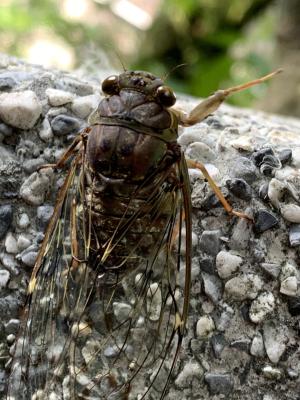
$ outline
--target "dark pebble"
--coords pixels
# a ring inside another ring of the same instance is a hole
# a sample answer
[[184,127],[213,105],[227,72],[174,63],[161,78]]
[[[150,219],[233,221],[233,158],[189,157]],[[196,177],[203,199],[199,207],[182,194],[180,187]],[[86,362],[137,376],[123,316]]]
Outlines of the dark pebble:
[[201,208],[204,211],[208,211],[213,208],[215,208],[221,206],[221,204],[219,200],[215,194],[213,193],[211,194],[210,194],[202,201]]
[[249,184],[250,184],[257,180],[258,176],[257,175],[256,168],[252,161],[249,159],[245,157],[238,157],[231,167],[231,173],[235,178],[239,178],[244,180]]
[[81,125],[78,119],[75,118],[67,115],[62,114],[55,117],[50,123],[53,133],[58,136],[62,136],[77,132],[79,131]]
[[268,201],[268,191],[269,183],[264,183],[260,186],[258,194],[260,198],[264,201]]
[[251,158],[251,159],[256,166],[259,167],[260,167],[263,162],[265,157],[268,156],[272,155],[273,156],[275,155],[273,149],[271,148],[263,148],[259,150],[252,153]]
[[221,358],[221,355],[223,350],[227,343],[225,338],[224,334],[220,333],[215,335],[211,338],[211,344],[214,354],[216,358]]
[[3,239],[11,225],[13,218],[13,210],[11,205],[5,205],[0,207],[0,240]]
[[226,185],[229,190],[237,197],[244,200],[250,200],[252,196],[252,189],[244,179],[235,178],[237,179],[230,179],[226,181]]
[[221,231],[217,230],[212,230],[214,231],[203,231],[203,232],[200,238],[199,244],[200,250],[209,255],[216,256],[217,254],[220,250],[220,243]]
[[0,91],[10,91],[16,84],[15,80],[10,77],[1,77],[0,75]]
[[39,206],[37,209],[37,213],[38,227],[42,230],[44,230],[46,228],[49,221],[52,216],[54,208],[53,206],[47,205],[42,205],[44,206]]
[[290,149],[284,149],[278,153],[278,157],[280,161],[283,166],[290,163],[292,159],[292,150]]
[[281,167],[281,164],[279,160],[276,156],[268,155],[266,155],[263,160],[262,164],[260,166],[260,171],[263,175],[268,176],[272,176],[273,174],[274,169],[277,169]]
[[205,382],[208,384],[209,388],[209,392],[212,394],[222,394],[229,395],[233,390],[234,386],[232,377],[228,374],[212,373],[205,373],[204,378]]
[[300,315],[300,297],[293,297],[289,296],[288,299],[288,308],[289,312],[292,316],[296,316]]
[[8,137],[12,135],[13,131],[12,127],[9,126],[2,122],[0,124],[0,133],[3,134],[4,137]]
[[278,225],[278,220],[273,214],[266,210],[262,209],[259,209],[255,216],[254,232],[261,233]]
[[292,224],[289,231],[289,240],[291,247],[295,247],[300,245],[300,224]]
[[212,274],[216,272],[214,257],[204,256],[200,258],[200,267],[201,271],[203,271]]
[[250,339],[237,339],[239,340],[232,341],[230,344],[231,347],[244,352],[249,352],[251,341]]
[[250,315],[249,317],[250,304],[246,302],[247,303],[245,303],[240,307],[240,311],[241,315],[244,320],[244,321],[249,322],[251,322]]
[[213,116],[210,116],[205,119],[206,124],[210,126],[212,128],[219,130],[224,129],[224,127],[217,118]]

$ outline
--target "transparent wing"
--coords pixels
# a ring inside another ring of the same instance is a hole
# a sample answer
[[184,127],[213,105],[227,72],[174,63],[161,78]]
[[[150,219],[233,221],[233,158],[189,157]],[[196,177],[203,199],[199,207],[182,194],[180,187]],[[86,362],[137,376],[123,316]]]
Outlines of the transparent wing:
[[[61,191],[34,270],[29,289],[31,293],[24,317],[23,331],[17,343],[8,390],[8,399],[126,399],[163,398],[179,351],[186,322],[189,297],[191,240],[190,191],[184,158],[177,164],[162,172],[154,173],[126,199],[118,200],[121,209],[113,209],[114,199],[102,198],[91,182],[87,182],[85,167],[81,154],[76,154]],[[181,233],[184,226],[186,231],[184,244]],[[103,207],[103,203],[111,201],[111,208]],[[107,214],[102,210],[112,210]],[[182,246],[185,250],[182,259]]]

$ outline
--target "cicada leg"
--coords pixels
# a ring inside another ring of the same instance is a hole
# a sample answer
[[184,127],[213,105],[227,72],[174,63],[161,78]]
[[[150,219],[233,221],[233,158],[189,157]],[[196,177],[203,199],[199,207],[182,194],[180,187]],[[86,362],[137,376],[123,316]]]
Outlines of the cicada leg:
[[246,214],[235,210],[233,208],[226,199],[222,193],[220,189],[213,179],[209,174],[207,170],[203,164],[194,160],[186,159],[187,165],[190,168],[195,168],[200,170],[209,184],[221,203],[224,208],[227,212],[228,214],[233,215],[234,215],[240,218],[244,218],[252,222],[254,222],[252,218]]
[[178,118],[179,125],[184,126],[191,126],[200,122],[215,111],[216,111],[226,98],[232,94],[249,88],[253,86],[261,83],[273,77],[283,70],[279,69],[271,73],[255,80],[248,82],[244,84],[233,87],[223,90],[219,90],[200,103],[188,114],[180,110],[173,109]]

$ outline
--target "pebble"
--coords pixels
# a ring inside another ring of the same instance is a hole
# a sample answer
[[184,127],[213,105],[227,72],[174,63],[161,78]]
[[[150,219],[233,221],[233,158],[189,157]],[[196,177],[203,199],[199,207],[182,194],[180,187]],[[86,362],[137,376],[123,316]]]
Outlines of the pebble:
[[184,130],[182,134],[180,135],[178,139],[178,143],[182,146],[187,146],[192,143],[197,142],[201,139],[201,136],[198,129],[197,131]]
[[49,205],[42,205],[37,208],[37,217],[38,225],[41,230],[44,230],[47,226],[47,225],[53,214],[54,207]]
[[280,161],[283,166],[290,163],[292,159],[293,155],[292,150],[290,149],[283,149],[278,153],[278,157]]
[[254,356],[255,357],[259,357],[261,358],[265,356],[265,350],[264,346],[263,337],[260,332],[257,332],[253,338],[252,341],[250,348],[250,354]]
[[219,333],[213,336],[212,337],[210,342],[215,356],[217,358],[221,358],[222,352],[224,349],[227,343],[225,337],[223,333]]
[[292,264],[291,262],[287,261],[282,267],[281,271],[280,280],[281,282],[287,278],[290,277],[295,276],[293,277],[298,277],[299,274],[298,271],[297,267]]
[[53,134],[51,126],[49,121],[48,118],[44,118],[41,127],[39,131],[39,136],[43,141],[48,142],[53,138]]
[[14,88],[15,84],[16,86],[16,81],[12,78],[8,76],[1,76],[4,74],[0,74],[0,91],[7,92]]
[[202,272],[202,277],[203,281],[204,291],[207,296],[214,304],[218,304],[218,303],[222,297],[222,284],[220,280],[217,276]]
[[265,209],[259,209],[255,214],[255,216],[254,231],[258,233],[262,233],[278,225],[279,221],[274,214]]
[[18,228],[24,229],[28,227],[30,223],[30,221],[28,215],[25,213],[23,213],[18,217],[17,224],[20,227]]
[[219,275],[222,279],[226,279],[233,275],[234,273],[238,271],[239,268],[243,262],[242,258],[229,252],[225,251],[221,251],[217,254],[216,259],[216,267]]
[[286,189],[286,185],[282,182],[275,178],[274,178],[269,182],[268,189],[268,197],[270,201],[275,208],[279,209],[280,205],[280,202]]
[[300,297],[298,296],[296,297],[289,297],[288,300],[288,308],[289,312],[292,316],[296,316],[300,315]]
[[252,153],[254,154],[251,155],[251,159],[257,167],[260,167],[266,158],[267,157],[271,155],[273,156],[275,155],[273,149],[269,147],[266,147]]
[[158,284],[156,283],[151,283],[147,292],[147,304],[148,318],[152,321],[158,321],[160,317],[162,305],[162,297],[161,290]]
[[231,167],[231,175],[237,178],[245,180],[248,184],[251,184],[256,181],[258,177],[255,166],[251,160],[245,157],[240,157],[235,160],[234,161],[232,166]]
[[281,271],[281,268],[279,264],[273,263],[261,263],[260,265],[263,270],[269,275],[274,278],[277,278],[279,275]]
[[207,315],[200,317],[197,323],[196,328],[196,333],[197,337],[201,338],[205,338],[206,337],[215,329],[215,325],[214,321],[211,316]]
[[230,179],[226,181],[226,185],[229,190],[237,197],[243,200],[249,201],[252,197],[252,190],[250,186],[244,179],[240,179],[236,178],[238,179]]
[[83,119],[87,118],[98,105],[100,100],[100,96],[98,95],[90,95],[88,96],[84,96],[75,98],[72,102],[71,107],[72,112],[78,117]]
[[[295,147],[293,150],[293,156],[292,165],[297,168],[300,168],[300,147]],[[299,143],[299,138],[297,138],[297,143]],[[298,135],[298,132],[297,133]]]
[[17,242],[16,238],[13,236],[11,232],[10,232],[6,235],[5,242],[5,249],[7,253],[15,254],[18,253],[18,249]]
[[197,363],[192,361],[185,364],[181,372],[177,376],[175,381],[175,385],[180,388],[187,388],[191,386],[193,378],[200,379],[202,377],[204,372],[202,367]]
[[49,168],[41,170],[40,172],[35,172],[32,174],[25,180],[20,189],[20,194],[23,200],[28,204],[37,206],[42,204],[45,200],[46,195],[52,187],[51,181],[52,183],[53,170]]
[[291,247],[295,247],[300,245],[300,224],[292,224],[289,230],[289,242]]
[[264,292],[260,294],[259,294],[257,298],[252,302],[250,307],[249,314],[250,320],[254,323],[258,324],[264,321],[267,315],[273,312],[275,308],[275,300],[274,295],[270,292]]
[[265,366],[262,370],[264,376],[269,379],[272,380],[278,380],[282,377],[282,373],[281,373],[280,369],[272,367],[273,366]]
[[52,119],[50,123],[53,133],[58,136],[63,136],[67,135],[71,133],[75,133],[79,131],[81,125],[78,119],[67,115],[59,115]]
[[68,92],[61,90],[52,88],[48,88],[45,92],[48,98],[49,104],[52,106],[56,107],[64,105],[73,101],[75,97],[73,93]]
[[1,261],[4,267],[9,270],[12,274],[17,275],[18,275],[20,271],[19,270],[16,261],[15,256],[5,253],[1,253],[0,255]]
[[216,256],[220,249],[220,238],[222,235],[221,231],[217,230],[210,231],[206,230],[204,231],[203,231],[200,237],[199,246],[200,250],[204,252],[209,255]]
[[240,339],[233,340],[230,344],[230,347],[238,350],[247,353],[249,352],[250,344],[251,343],[250,339],[244,338],[242,338]]
[[188,158],[199,161],[203,163],[211,162],[212,161],[216,159],[216,154],[209,146],[202,142],[194,142],[189,145],[185,152]]
[[29,129],[33,127],[37,121],[40,116],[42,111],[42,107],[36,95],[33,91],[27,90],[22,92],[4,93],[0,94],[0,118],[6,123],[17,128],[24,129]]
[[234,148],[240,151],[245,151],[252,152],[254,149],[254,139],[249,136],[242,135],[236,139],[230,141],[230,145]]
[[280,209],[281,214],[285,220],[286,220],[293,223],[300,224],[300,206],[299,206],[295,204],[281,204]]
[[234,387],[234,383],[232,378],[230,374],[213,373],[211,372],[205,374],[204,377],[205,382],[208,384],[210,395],[220,394],[228,395],[233,391]]
[[253,299],[257,297],[258,293],[263,287],[264,283],[259,276],[252,274],[244,274],[235,277],[227,281],[225,285],[225,291],[227,296],[235,300],[241,301],[247,299]]
[[10,275],[9,271],[2,269],[0,269],[0,288],[5,288],[7,285],[10,279]]
[[268,196],[269,183],[263,183],[260,187],[258,192],[259,198],[260,198],[264,201],[266,202],[269,199]]
[[123,322],[130,317],[129,316],[129,315],[132,310],[132,308],[129,304],[118,302],[114,302],[113,305],[114,314],[119,322]]
[[23,263],[24,264],[29,267],[33,267],[35,263],[38,253],[37,251],[28,251],[28,249],[26,249],[21,256],[21,260]]
[[217,319],[216,324],[217,329],[222,332],[227,330],[232,324],[232,320],[234,316],[234,311],[232,307],[225,303],[223,303],[222,306],[222,311],[220,317]]
[[3,239],[11,225],[13,220],[13,209],[11,205],[2,205],[4,206],[0,206],[0,240]]
[[[249,248],[249,241],[251,236],[252,230],[252,226],[247,220],[243,219],[239,219],[235,225],[234,226],[232,234],[230,241],[230,246],[232,250],[238,250],[236,251],[244,250]],[[246,208],[245,213],[250,216],[251,214],[251,210],[247,209]]]
[[275,323],[271,321],[264,324],[263,331],[264,342],[266,351],[268,357],[272,363],[278,363],[281,357],[285,351],[288,340],[288,338],[285,333],[283,328]]
[[12,334],[16,335],[18,332],[20,325],[20,320],[18,319],[11,319],[3,326],[5,327],[5,331],[7,335]]
[[295,296],[297,293],[298,286],[297,283],[297,278],[294,276],[292,276],[285,279],[281,282],[280,289],[280,293],[284,294],[288,296]]

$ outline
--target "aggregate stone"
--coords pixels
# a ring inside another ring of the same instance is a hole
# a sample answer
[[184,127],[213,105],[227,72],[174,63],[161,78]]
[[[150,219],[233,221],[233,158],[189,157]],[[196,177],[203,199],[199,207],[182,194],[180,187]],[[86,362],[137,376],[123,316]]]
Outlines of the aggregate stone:
[[51,184],[53,173],[52,169],[48,168],[49,169],[44,169],[39,172],[35,172],[32,174],[25,180],[20,189],[20,194],[23,200],[28,204],[37,206],[43,204],[45,200],[46,195],[49,191],[52,185]]
[[223,279],[226,279],[233,275],[234,273],[238,271],[239,268],[243,262],[242,258],[229,252],[225,251],[221,251],[217,254],[216,259],[216,265],[219,276]]
[[217,304],[222,297],[222,284],[219,278],[216,276],[203,272],[202,271],[202,275],[204,290],[205,293],[208,297],[213,303]]
[[[249,242],[251,235],[252,230],[252,226],[249,222],[244,219],[239,219],[237,223],[234,226],[232,234],[230,241],[230,245],[231,249],[239,251],[240,250],[244,250],[249,248]],[[248,213],[248,209],[247,208],[245,212],[248,216],[251,213]]]
[[274,178],[269,182],[268,189],[268,197],[270,201],[275,208],[279,209],[280,205],[280,202],[286,189],[286,184],[282,182],[275,178]]
[[274,322],[271,321],[264,324],[263,331],[264,342],[267,355],[271,362],[278,363],[281,357],[286,349],[286,346],[288,342],[288,338],[284,331],[283,327]]
[[268,202],[268,196],[269,184],[270,183],[266,182],[262,184],[259,188],[258,194],[260,199],[261,199],[266,202],[267,200]]
[[289,240],[291,247],[295,247],[300,245],[300,224],[292,224],[289,230]]
[[46,142],[50,141],[53,137],[53,134],[51,126],[49,121],[47,117],[43,120],[41,128],[39,131],[39,136],[42,140]]
[[15,84],[16,86],[16,81],[10,77],[8,76],[1,76],[4,74],[0,74],[0,91],[5,91],[5,92],[9,91],[14,88]]
[[115,302],[114,301],[113,306],[114,313],[118,321],[121,322],[126,321],[124,320],[128,319],[129,315],[132,310],[132,307],[128,304],[119,302]]
[[21,259],[22,263],[29,267],[33,267],[35,263],[38,253],[37,251],[27,251],[26,253],[22,254]]
[[52,119],[50,123],[53,133],[58,136],[63,136],[67,135],[71,133],[75,133],[79,131],[81,126],[80,121],[76,118],[66,115],[59,115]]
[[205,373],[204,378],[205,382],[208,384],[210,395],[220,394],[228,395],[233,391],[234,387],[234,383],[232,378],[230,374],[225,374],[209,372],[211,373]]
[[250,307],[249,314],[249,316],[252,322],[258,324],[262,322],[263,322],[267,315],[273,312],[275,308],[275,300],[274,295],[270,292],[263,292],[254,300],[253,301]]
[[292,151],[291,149],[283,149],[278,153],[278,157],[280,161],[283,166],[290,163],[292,159],[293,156]]
[[237,178],[245,180],[248,184],[250,184],[256,181],[258,177],[255,166],[251,160],[245,157],[240,157],[235,160],[234,161],[232,166],[231,167],[231,175]]
[[178,375],[175,381],[175,385],[180,388],[185,388],[190,387],[191,384],[193,379],[201,379],[202,376],[204,372],[203,369],[198,363],[194,362],[187,362],[189,363],[185,364],[182,370]]
[[265,353],[265,351],[263,337],[260,332],[257,332],[253,338],[252,341],[250,349],[250,354],[254,356],[255,357],[260,357],[260,358],[264,357]]
[[263,375],[267,378],[271,380],[278,380],[282,377],[282,373],[280,369],[272,367],[273,366],[267,365],[269,366],[266,366],[262,369]]
[[20,320],[18,319],[11,319],[3,326],[5,327],[5,331],[7,335],[12,334],[17,334],[20,324]]
[[274,278],[277,278],[279,275],[281,271],[281,268],[279,264],[275,263],[261,263],[261,268],[269,275]]
[[282,266],[281,270],[280,279],[281,282],[287,278],[290,277],[295,276],[293,277],[298,277],[299,274],[298,271],[297,267],[290,262],[288,261]]
[[252,196],[252,190],[250,186],[244,179],[240,179],[236,178],[238,179],[230,179],[226,181],[226,185],[229,190],[237,197],[243,200],[250,200]]
[[224,302],[223,307],[220,317],[216,320],[215,324],[218,331],[224,332],[231,326],[233,317],[234,317],[234,309],[227,304],[225,303]]
[[5,236],[12,223],[13,219],[13,209],[11,205],[2,205],[4,206],[0,206],[0,240]]
[[255,215],[255,217],[254,230],[258,233],[262,233],[278,225],[279,221],[277,217],[273,214],[267,210],[263,209],[259,209]]
[[213,336],[212,336],[211,340],[210,340],[213,351],[216,358],[221,358],[222,352],[224,349],[227,343],[225,337],[223,333],[219,333]]
[[19,228],[24,229],[28,227],[30,223],[30,221],[28,215],[26,213],[22,213],[19,217],[17,221],[17,224]]
[[83,119],[88,117],[92,112],[93,110],[97,108],[98,105],[100,100],[100,96],[98,95],[94,95],[93,93],[93,95],[78,97],[73,100],[71,105],[71,109],[74,114],[79,117]]
[[48,88],[45,92],[48,98],[49,103],[50,105],[55,107],[64,105],[73,101],[74,97],[75,97],[73,93],[68,92],[61,90],[52,88]]
[[207,255],[200,257],[200,265],[201,271],[208,272],[206,273],[213,274],[215,271],[215,264],[214,260],[212,256],[205,256]]
[[230,145],[234,148],[240,151],[244,151],[251,152],[254,150],[254,143],[253,138],[250,137],[245,135],[241,135],[241,136],[235,139],[230,141]]
[[288,308],[289,312],[292,316],[296,316],[300,315],[300,297],[298,296],[294,297],[289,297],[288,300]]
[[28,90],[26,91],[20,92],[4,93],[0,94],[0,118],[6,123],[17,128],[24,129],[29,129],[33,127],[37,121],[42,111],[42,107],[36,95],[33,91]]
[[207,315],[201,316],[198,320],[196,327],[196,331],[197,337],[202,338],[206,337],[215,329],[215,325],[213,320],[211,316]]
[[289,277],[288,277],[281,282],[280,289],[280,293],[284,294],[288,296],[295,296],[297,293],[298,284],[297,283],[297,279],[295,276],[291,276]]
[[53,214],[54,207],[49,205],[42,205],[37,208],[37,214],[38,226],[40,230],[44,230],[46,228],[49,221]]
[[10,279],[10,275],[9,271],[2,269],[0,269],[0,289],[3,288],[5,288],[7,286]]
[[221,231],[217,230],[212,230],[214,231],[203,231],[203,232],[200,238],[199,244],[199,248],[204,252],[209,255],[215,256],[219,251],[220,247],[220,243]]
[[264,284],[260,277],[256,275],[252,274],[244,274],[235,277],[227,281],[225,285],[225,291],[226,295],[232,299],[241,301],[247,299],[254,299],[258,294],[258,293],[262,288]]
[[15,237],[13,236],[11,232],[10,232],[6,235],[5,242],[5,249],[7,253],[16,254],[18,251],[17,241]]
[[195,142],[190,144],[186,150],[186,154],[188,158],[199,161],[203,163],[209,162],[213,161],[216,157],[216,154],[209,146],[202,142]]
[[285,220],[286,220],[293,223],[300,224],[300,206],[293,204],[289,203],[291,204],[281,204],[280,208],[281,214]]

